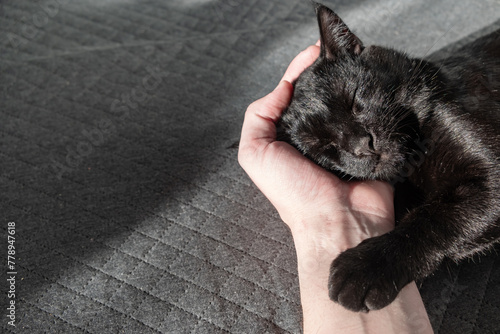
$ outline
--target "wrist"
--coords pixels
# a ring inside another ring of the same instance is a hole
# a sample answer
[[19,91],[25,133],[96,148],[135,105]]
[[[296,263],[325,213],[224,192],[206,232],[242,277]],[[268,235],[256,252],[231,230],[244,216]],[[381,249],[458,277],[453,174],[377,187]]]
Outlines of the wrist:
[[329,253],[330,254],[336,255],[345,250],[356,246],[362,241],[368,238],[375,237],[386,233],[390,231],[394,228],[394,220],[390,217],[384,217],[364,212],[343,209],[341,210],[336,209],[323,212],[316,211],[312,214],[296,216],[285,221],[290,228],[295,244],[299,247],[298,252],[308,248],[313,247],[318,250],[318,255]]
[[413,333],[417,332],[426,333],[433,333],[417,288],[413,282],[403,289],[395,301],[384,309],[367,313],[358,313],[347,310],[330,300],[328,290],[328,281],[331,262],[341,253],[348,248],[354,247],[366,238],[377,236],[390,231],[394,226],[392,219],[388,219],[363,213],[350,211],[341,213],[321,214],[317,213],[308,217],[297,217],[289,224],[296,247],[301,300],[303,315],[304,333],[329,333],[333,332],[352,333]]

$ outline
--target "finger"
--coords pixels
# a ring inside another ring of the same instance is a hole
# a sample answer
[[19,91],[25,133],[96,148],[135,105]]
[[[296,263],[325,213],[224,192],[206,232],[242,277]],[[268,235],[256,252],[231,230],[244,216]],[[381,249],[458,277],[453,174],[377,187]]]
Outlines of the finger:
[[275,124],[280,117],[283,110],[288,104],[291,98],[293,89],[292,85],[286,81],[281,81],[279,85],[270,93],[264,97],[256,101],[249,106],[245,114],[245,118],[243,124],[240,142],[240,149],[246,145],[255,145],[265,143],[269,143],[275,140],[276,136],[276,128]]
[[292,61],[288,67],[282,79],[286,81],[291,82],[295,81],[302,72],[308,67],[318,58],[320,51],[320,47],[316,45],[311,45],[306,49],[298,54]]

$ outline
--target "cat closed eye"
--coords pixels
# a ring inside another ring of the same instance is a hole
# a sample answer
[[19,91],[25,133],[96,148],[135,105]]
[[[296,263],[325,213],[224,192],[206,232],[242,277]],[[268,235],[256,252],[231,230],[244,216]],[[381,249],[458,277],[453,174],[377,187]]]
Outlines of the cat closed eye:
[[355,115],[359,110],[357,109],[359,109],[356,103],[356,96],[358,89],[358,87],[356,87],[354,91],[352,99],[350,104],[351,106],[351,110]]
[[361,114],[362,114],[361,109],[358,105],[354,104],[353,104],[351,108],[351,111],[353,115],[357,116]]

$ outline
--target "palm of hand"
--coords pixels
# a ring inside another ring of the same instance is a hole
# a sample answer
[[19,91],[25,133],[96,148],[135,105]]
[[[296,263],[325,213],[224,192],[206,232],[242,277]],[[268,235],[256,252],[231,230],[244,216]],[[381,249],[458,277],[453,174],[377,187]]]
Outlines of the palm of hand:
[[387,184],[378,181],[362,182],[349,182],[341,181],[338,177],[313,163],[288,144],[283,142],[275,141],[267,145],[260,153],[261,166],[260,177],[255,181],[257,185],[275,206],[285,222],[291,224],[298,220],[305,220],[310,214],[317,214],[319,210],[323,210],[327,213],[339,215],[351,215],[355,213],[357,217],[366,216],[367,219],[379,219],[382,223],[387,224],[387,229],[392,228],[394,218],[392,188]]

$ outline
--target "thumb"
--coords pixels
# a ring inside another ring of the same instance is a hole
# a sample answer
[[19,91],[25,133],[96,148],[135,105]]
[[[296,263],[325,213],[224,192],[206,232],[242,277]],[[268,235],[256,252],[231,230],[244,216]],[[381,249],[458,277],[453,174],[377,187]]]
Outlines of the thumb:
[[293,90],[292,84],[287,81],[282,80],[276,88],[270,93],[264,97],[256,101],[249,106],[246,112],[241,135],[240,148],[248,144],[253,145],[258,144],[263,139],[265,143],[269,143],[275,141],[276,135],[276,128],[275,124],[279,119],[284,108],[286,108],[291,98]]
[[261,108],[256,111],[257,115],[263,118],[268,119],[275,123],[279,120],[283,111],[288,105],[291,99],[293,91],[293,87],[291,83],[286,80],[282,80],[273,91],[263,98],[265,107]]

